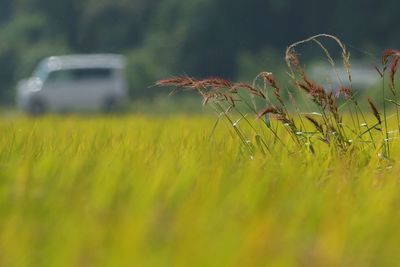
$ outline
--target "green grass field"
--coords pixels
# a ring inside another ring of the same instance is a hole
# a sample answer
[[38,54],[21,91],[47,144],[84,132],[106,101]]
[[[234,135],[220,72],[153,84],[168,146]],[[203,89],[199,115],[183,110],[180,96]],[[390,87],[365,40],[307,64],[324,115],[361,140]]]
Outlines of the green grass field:
[[210,138],[215,119],[206,117],[172,117],[168,118],[128,116],[122,117],[49,117],[36,120],[26,118],[0,119],[0,266],[264,266],[396,266],[400,261],[400,212],[399,157],[400,144],[392,143],[393,164],[382,164],[376,154],[363,151],[337,157],[326,148],[315,156],[305,152],[291,154],[282,148],[269,155],[258,153],[252,158],[247,155],[236,138],[221,124]]

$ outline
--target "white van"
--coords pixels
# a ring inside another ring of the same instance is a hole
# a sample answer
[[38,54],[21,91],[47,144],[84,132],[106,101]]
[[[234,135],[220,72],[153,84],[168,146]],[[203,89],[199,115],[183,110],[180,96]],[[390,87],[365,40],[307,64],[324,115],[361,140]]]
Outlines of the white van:
[[120,55],[99,55],[75,55],[51,57],[43,60],[38,66],[34,72],[31,78],[19,82],[17,89],[16,99],[18,107],[24,111],[35,115],[39,115],[49,111],[57,112],[80,111],[109,111],[121,104],[127,99],[127,85],[124,75],[124,58]]

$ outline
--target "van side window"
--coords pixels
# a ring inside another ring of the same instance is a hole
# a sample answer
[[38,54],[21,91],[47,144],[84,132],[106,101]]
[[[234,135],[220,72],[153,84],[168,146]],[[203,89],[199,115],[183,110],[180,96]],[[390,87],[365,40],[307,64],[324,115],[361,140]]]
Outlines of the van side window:
[[48,77],[46,82],[54,83],[75,82],[80,82],[90,80],[106,80],[112,78],[113,73],[113,69],[101,68],[83,68],[81,69],[76,69],[60,70],[51,72]]
[[110,79],[113,73],[111,69],[103,68],[88,68],[86,69],[76,69],[72,70],[73,74],[73,79],[76,81],[93,80],[97,80],[101,79],[102,80],[106,79]]
[[60,83],[69,82],[73,80],[73,74],[71,70],[58,70],[60,71],[56,71],[50,72],[47,78],[46,83]]

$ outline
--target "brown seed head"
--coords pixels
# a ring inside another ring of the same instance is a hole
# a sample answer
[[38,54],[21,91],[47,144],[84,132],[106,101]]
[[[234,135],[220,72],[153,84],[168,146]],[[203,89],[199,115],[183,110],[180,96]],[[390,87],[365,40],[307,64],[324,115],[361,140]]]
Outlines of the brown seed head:
[[373,113],[373,114],[378,121],[379,124],[382,124],[382,120],[381,119],[380,114],[377,108],[373,102],[370,98],[368,98],[368,102],[370,106]]
[[232,87],[232,83],[230,81],[220,78],[209,78],[207,79],[201,80],[196,83],[196,87],[201,88],[208,88],[217,89],[228,88],[228,89]]
[[313,101],[322,106],[328,104],[327,101],[327,95],[324,89],[324,88],[308,78],[305,74],[302,75],[304,83],[302,89],[303,87],[307,88],[306,90],[309,94],[312,97]]
[[287,64],[289,68],[300,69],[301,69],[301,66],[300,61],[298,56],[294,50],[293,48],[286,50],[286,54],[285,59]]
[[163,87],[168,86],[172,86],[176,88],[169,94],[171,95],[182,89],[186,88],[187,89],[191,89],[191,90],[196,88],[195,86],[198,81],[196,79],[186,76],[182,76],[180,77],[175,77],[167,79],[160,80],[156,82],[156,86]]
[[277,84],[276,80],[274,78],[272,73],[268,72],[263,72],[260,74],[266,82],[267,83],[272,87],[279,91],[280,89]]
[[312,117],[307,115],[306,118],[306,119],[310,121],[319,132],[323,134],[324,132],[323,127],[317,120]]
[[258,113],[257,118],[258,119],[262,118],[264,115],[271,114],[280,114],[283,112],[278,109],[274,107],[268,107],[262,110]]
[[391,49],[386,49],[382,54],[382,63],[384,66],[388,66],[387,65],[390,60],[390,58],[395,57],[400,57],[400,52],[399,50]]
[[397,56],[393,61],[391,65],[390,76],[390,87],[393,94],[394,95],[396,94],[395,89],[395,76],[398,69],[399,62],[400,60],[400,56]]
[[346,100],[348,100],[352,98],[353,94],[351,88],[350,88],[346,86],[341,86],[337,91],[339,95],[343,95]]
[[261,91],[246,83],[237,83],[233,85],[230,90],[232,91],[230,92],[236,92],[237,90],[237,89],[241,88],[246,90],[252,94],[256,96],[258,96],[264,99],[266,99],[266,98],[265,94]]
[[181,88],[186,87],[193,87],[193,86],[197,81],[198,80],[189,77],[183,76],[181,77],[175,77],[167,79],[160,80],[156,82],[156,85],[159,86],[173,86]]

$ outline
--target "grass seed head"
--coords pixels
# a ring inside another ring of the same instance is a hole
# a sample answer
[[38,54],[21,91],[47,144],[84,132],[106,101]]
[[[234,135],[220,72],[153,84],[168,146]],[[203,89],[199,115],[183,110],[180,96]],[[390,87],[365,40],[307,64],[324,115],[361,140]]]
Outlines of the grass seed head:
[[320,133],[324,134],[323,126],[315,119],[312,117],[308,115],[307,114],[306,119],[311,122],[314,126]]
[[228,89],[232,87],[232,83],[230,81],[220,78],[210,78],[202,80],[201,80],[197,82],[196,87],[211,88],[216,90],[225,88]]
[[269,107],[265,108],[258,113],[257,118],[258,119],[259,119],[268,114],[282,114],[282,111],[275,107]]
[[184,88],[193,87],[197,82],[197,80],[193,78],[185,76],[180,76],[182,77],[174,77],[167,79],[160,80],[156,82],[156,85],[159,86],[174,86],[180,88]]
[[275,79],[272,73],[268,72],[263,72],[259,74],[261,75],[259,76],[263,77],[264,81],[272,87],[277,90],[280,91],[280,88],[279,88]]
[[386,49],[382,54],[381,58],[382,62],[382,65],[386,68],[389,62],[392,57],[400,57],[400,52],[399,50],[391,49]]
[[371,98],[368,98],[368,102],[370,106],[373,113],[373,114],[378,121],[379,124],[382,124],[382,120],[379,112],[376,106],[373,102]]
[[400,56],[397,56],[393,61],[391,65],[390,76],[390,87],[393,94],[394,95],[396,94],[395,87],[395,76],[397,72],[398,68],[398,65],[400,60]]
[[266,99],[266,97],[264,93],[260,90],[257,89],[250,85],[246,83],[237,83],[233,85],[230,90],[234,92],[236,92],[238,91],[236,90],[241,88],[246,90],[251,94],[263,98],[261,99]]
[[353,97],[353,93],[350,87],[346,86],[341,86],[337,91],[339,95],[343,95],[346,100],[348,100],[352,98]]

